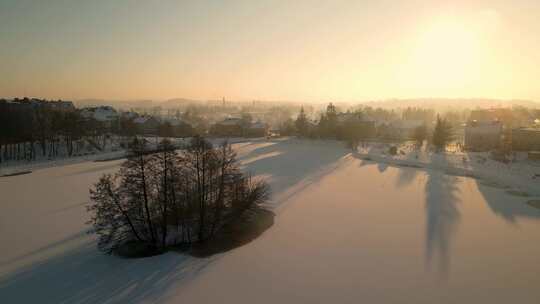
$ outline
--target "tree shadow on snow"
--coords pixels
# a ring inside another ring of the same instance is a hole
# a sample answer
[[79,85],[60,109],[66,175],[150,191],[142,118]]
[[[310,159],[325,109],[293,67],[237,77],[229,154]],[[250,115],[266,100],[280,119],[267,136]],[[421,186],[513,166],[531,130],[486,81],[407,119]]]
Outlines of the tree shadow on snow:
[[426,203],[425,207],[426,217],[425,244],[425,261],[427,269],[430,269],[436,258],[437,270],[442,279],[447,279],[451,263],[451,245],[460,220],[460,212],[458,206],[460,202],[458,195],[459,188],[457,187],[458,177],[449,175],[436,170],[426,170],[427,174],[427,181],[425,185],[426,197]]
[[271,190],[274,197],[279,197],[279,200],[275,201],[273,206],[277,207],[297,192],[312,184],[339,167],[343,158],[351,153],[345,148],[341,142],[333,141],[315,141],[296,139],[284,140],[276,141],[271,145],[267,145],[253,150],[239,159],[241,160],[256,159],[245,164],[244,169],[254,175],[261,175],[269,177],[268,181],[271,187]]
[[399,187],[404,187],[410,185],[413,181],[417,180],[417,176],[418,177],[420,172],[419,169],[415,168],[400,168],[396,182],[396,186]]
[[[511,187],[492,181],[476,179],[477,188],[484,198],[489,209],[497,216],[501,217],[507,222],[511,224],[517,225],[519,219],[524,218],[536,220],[540,220],[540,210],[534,208],[525,203],[530,198],[523,196],[521,202],[516,202],[516,197],[506,191],[511,191]],[[470,164],[473,171],[479,171],[484,169],[481,167],[486,165],[474,159],[471,159]],[[499,174],[505,174],[504,170],[508,170],[501,162],[495,165],[502,167],[498,171]]]
[[137,259],[125,259],[104,254],[97,251],[95,242],[90,241],[61,253],[23,267],[0,277],[0,297],[3,303],[71,303],[75,304],[96,303],[127,303],[156,302],[162,300],[166,290],[173,285],[189,279],[205,268],[213,259],[195,259],[173,252],[149,258]]

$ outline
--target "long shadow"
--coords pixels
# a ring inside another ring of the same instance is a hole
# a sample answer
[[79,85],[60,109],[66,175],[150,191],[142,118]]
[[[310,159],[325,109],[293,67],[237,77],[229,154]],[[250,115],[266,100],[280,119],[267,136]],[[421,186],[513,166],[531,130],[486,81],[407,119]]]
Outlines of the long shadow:
[[[32,258],[36,255],[45,255],[44,251],[56,253],[66,247],[71,248],[5,274],[0,275],[0,303],[72,303],[76,304],[97,303],[135,303],[159,301],[170,287],[191,279],[220,256],[207,259],[197,259],[171,252],[160,256],[141,259],[126,259],[105,255],[97,251],[95,241],[79,242],[74,246],[65,246],[74,239],[78,239],[84,235],[79,233],[9,261],[9,263]],[[340,159],[347,155],[348,151],[340,146],[336,147],[339,143],[300,142],[296,140],[286,140],[252,150],[242,158],[256,158],[246,165],[246,169],[255,174],[269,175],[273,194],[281,194],[298,184],[303,184],[307,180],[313,182],[338,166]]]
[[[396,182],[396,187],[402,187],[408,185],[417,178],[421,170],[426,172],[427,180],[425,186],[426,197],[425,208],[426,215],[425,238],[425,261],[427,269],[431,269],[432,264],[436,262],[437,271],[442,279],[446,279],[449,273],[451,264],[451,258],[450,253],[452,242],[460,220],[460,212],[458,206],[460,202],[458,195],[459,189],[457,185],[458,179],[456,176],[449,175],[442,171],[434,169],[403,167],[399,165],[386,164],[383,162],[378,162],[377,167],[381,173],[380,167],[394,166],[400,168]],[[361,158],[357,154],[353,154],[353,157]],[[443,158],[443,163],[447,161]]]
[[410,185],[417,177],[419,173],[419,169],[407,168],[400,168],[402,169],[398,171],[398,176],[396,182],[396,186],[399,187],[404,187]]
[[[318,180],[332,171],[339,167],[341,159],[350,153],[341,143],[337,142],[314,141],[293,139],[277,141],[273,144],[258,148],[243,156],[240,160],[256,159],[245,164],[245,169],[255,175],[265,175],[269,177],[269,182],[273,196],[278,196],[286,192],[301,183],[310,184]],[[276,207],[287,199],[283,198],[275,203]]]
[[173,284],[177,284],[194,276],[208,265],[214,259],[195,259],[175,253],[169,253],[159,256],[142,259],[124,259],[98,253],[94,242],[88,242],[63,253],[19,269],[0,278],[0,298],[2,303],[72,303],[76,304],[91,303],[130,303],[155,302],[162,298],[166,290]]
[[71,242],[79,239],[83,237],[88,234],[88,231],[82,231],[75,233],[66,237],[62,239],[48,244],[16,257],[5,260],[0,260],[0,268],[26,259],[32,257],[37,256],[43,253],[47,252],[56,248],[59,248]]
[[[71,177],[76,176],[81,174],[85,174],[98,172],[105,171],[103,172],[110,170],[114,168],[119,168],[120,164],[121,163],[114,161],[116,162],[105,163],[107,164],[94,165],[88,168],[80,170],[75,172],[71,172],[67,174],[60,176],[61,177]],[[98,163],[93,163],[96,164],[100,164]]]
[[[512,194],[511,187],[491,181],[478,179],[476,181],[478,190],[484,198],[488,207],[495,215],[500,217],[510,224],[517,224],[520,218],[524,218],[536,220],[540,220],[540,210],[530,206],[525,203],[533,197],[521,196]],[[480,170],[483,165],[474,160],[469,163],[473,171]],[[521,199],[523,202],[515,202],[516,198]],[[502,170],[499,174],[506,174]]]
[[460,212],[458,207],[459,199],[457,194],[458,190],[457,183],[459,178],[434,170],[426,170],[427,174],[427,181],[425,186],[426,196],[426,203],[425,207],[426,215],[425,246],[425,260],[426,266],[429,270],[437,258],[437,270],[444,280],[448,277],[451,264],[451,258],[450,253],[452,242],[458,226],[460,218]]
[[[403,187],[408,185],[412,183],[418,176],[420,171],[418,170],[419,168],[414,169],[405,167],[401,169],[403,170],[399,170],[398,177],[396,183],[397,187]],[[413,154],[417,156],[422,155],[425,157],[426,152],[424,146],[420,149],[415,151],[416,152],[411,153],[411,155]],[[407,160],[412,161],[418,161],[418,157],[414,157],[412,156]]]
[[513,224],[517,224],[520,219],[527,219],[540,220],[540,210],[532,207],[525,203],[531,198],[521,197],[522,202],[516,202],[516,196],[503,192],[504,190],[500,187],[496,185],[485,184],[481,181],[477,181],[477,188],[484,198],[489,209],[497,216],[501,217],[507,222]]

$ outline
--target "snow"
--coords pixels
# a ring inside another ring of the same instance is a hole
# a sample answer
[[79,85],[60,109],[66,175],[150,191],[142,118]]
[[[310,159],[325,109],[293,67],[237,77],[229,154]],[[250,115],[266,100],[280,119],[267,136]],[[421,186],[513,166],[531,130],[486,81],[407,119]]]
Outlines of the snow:
[[[85,139],[79,141],[85,146],[80,151],[76,151],[70,158],[63,144],[59,144],[59,156],[51,158],[46,155],[42,155],[39,145],[36,144],[36,160],[30,161],[22,160],[18,161],[14,160],[6,161],[0,164],[0,177],[17,173],[37,170],[41,169],[68,165],[91,161],[104,161],[124,158],[127,151],[120,146],[123,141],[125,147],[130,139],[117,136],[111,136],[107,141],[105,147],[100,152]],[[143,137],[147,140],[150,149],[155,148],[157,144],[164,137],[157,137]],[[174,145],[181,146],[186,145],[191,138],[169,138]]]
[[[484,180],[484,182],[495,183],[502,187],[507,187],[534,195],[540,196],[540,163],[526,159],[526,153],[519,153],[516,160],[507,164],[491,159],[488,152],[460,152],[456,150],[443,153],[437,153],[427,150],[425,146],[420,149],[416,149],[413,143],[395,144],[370,143],[359,147],[359,157],[366,158],[394,165],[409,166],[433,169],[445,172],[449,174],[473,177]],[[399,151],[398,155],[393,156],[386,153],[391,145],[397,145]]]
[[82,111],[82,113],[83,117],[90,118],[92,118],[96,120],[101,122],[110,121],[117,119],[119,115],[117,111],[113,108],[109,106],[99,106],[101,107],[85,108]]
[[[383,144],[366,147],[353,155],[340,142],[282,139],[237,142],[234,146],[247,171],[268,179],[274,192],[270,205],[277,213],[275,225],[253,242],[227,253],[204,259],[198,259],[175,253],[142,259],[122,259],[101,254],[96,250],[93,236],[87,234],[85,204],[88,200],[88,188],[101,174],[115,172],[122,161],[88,162],[36,170],[31,174],[0,178],[2,212],[0,216],[0,300],[5,303],[331,303],[539,303],[540,211],[524,203],[529,199],[510,194],[504,186],[489,180],[446,174],[449,167],[476,172],[502,172],[502,168],[488,159],[481,166],[474,161],[478,155],[465,155],[472,160],[463,166],[460,153],[436,154],[424,151],[417,160],[412,149],[395,157],[377,154],[387,148]],[[509,174],[520,176],[517,170],[507,169]],[[403,167],[405,163],[423,168]],[[378,162],[367,160],[378,155]],[[518,163],[511,166],[526,166]]]

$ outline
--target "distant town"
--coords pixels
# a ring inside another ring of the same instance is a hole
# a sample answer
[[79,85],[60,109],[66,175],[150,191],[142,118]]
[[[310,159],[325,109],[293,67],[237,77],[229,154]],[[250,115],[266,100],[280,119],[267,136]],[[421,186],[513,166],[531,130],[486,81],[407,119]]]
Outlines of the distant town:
[[398,107],[399,103],[374,106],[367,104],[362,105],[279,103],[257,101],[249,102],[234,102],[225,100],[210,102],[183,101],[160,106],[126,108],[124,103],[121,108],[114,105],[78,105],[70,101],[54,101],[32,98],[9,99],[0,99],[0,164],[27,162],[92,154],[125,148],[132,136],[185,138],[197,135],[209,137],[244,138],[295,136],[314,139],[320,138],[359,142],[372,141],[395,142],[429,140],[438,120],[443,121],[451,129],[446,144],[452,144],[464,151],[491,151],[493,157],[502,161],[510,161],[516,158],[516,152],[527,152],[530,159],[540,159],[540,108],[509,104],[499,107],[481,108],[472,104],[470,108],[438,108],[415,106]]

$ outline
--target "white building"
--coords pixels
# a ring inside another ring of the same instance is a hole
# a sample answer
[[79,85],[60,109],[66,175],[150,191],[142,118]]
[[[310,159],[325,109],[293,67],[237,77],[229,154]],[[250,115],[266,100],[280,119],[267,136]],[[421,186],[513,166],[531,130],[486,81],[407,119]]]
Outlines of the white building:
[[82,109],[81,114],[84,118],[91,119],[93,119],[100,122],[110,122],[115,121],[118,119],[119,115],[117,111],[113,108],[109,106],[102,106],[98,107],[94,107],[86,108]]

